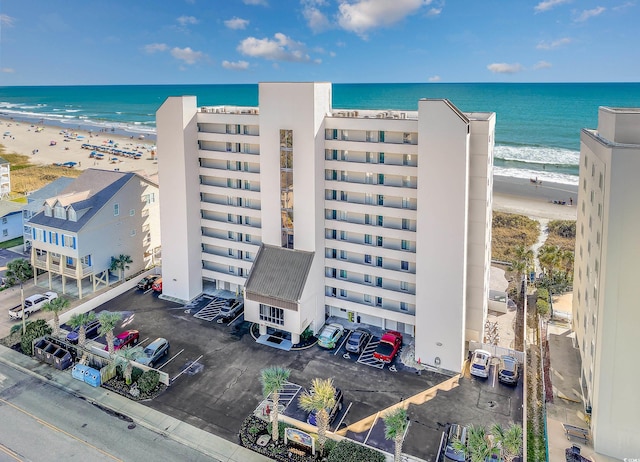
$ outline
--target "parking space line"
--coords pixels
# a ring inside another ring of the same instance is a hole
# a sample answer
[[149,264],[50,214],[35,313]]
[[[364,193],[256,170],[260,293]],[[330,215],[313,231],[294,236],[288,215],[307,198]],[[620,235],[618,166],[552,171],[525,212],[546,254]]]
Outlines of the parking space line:
[[231,325],[241,317],[245,314],[244,313],[240,313],[238,316],[228,323],[228,327],[229,326]]
[[340,345],[335,351],[333,354],[334,356],[339,352],[340,352],[342,348],[348,339],[348,338],[352,331],[351,330],[347,330],[344,336],[343,336],[344,338]]
[[379,341],[371,339],[363,350],[358,359],[357,362],[368,366],[380,369],[384,368],[385,363],[379,361],[372,356],[376,348],[379,343]]
[[193,315],[195,318],[206,320],[204,321],[212,322],[220,313],[222,307],[227,300],[220,298],[213,298],[206,306]]
[[353,402],[350,402],[347,408],[342,417],[338,423],[335,428],[335,430],[338,430],[340,427],[353,404]]
[[161,370],[161,369],[172,361],[184,351],[184,349],[182,349],[176,354],[159,367],[158,367],[155,369]]
[[203,355],[200,355],[199,357],[186,367],[177,375],[174,378],[170,379],[170,383],[172,383],[176,380],[187,371],[203,357]]

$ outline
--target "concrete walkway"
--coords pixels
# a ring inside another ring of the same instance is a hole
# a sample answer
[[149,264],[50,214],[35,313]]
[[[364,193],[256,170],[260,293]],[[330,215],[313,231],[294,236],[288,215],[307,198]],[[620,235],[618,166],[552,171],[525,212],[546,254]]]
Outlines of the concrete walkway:
[[64,371],[57,370],[53,367],[0,345],[0,362],[21,371],[38,378],[67,392],[114,412],[130,417],[135,423],[186,446],[199,451],[218,462],[262,462],[272,460],[217,436],[199,429],[191,425],[147,407],[101,387],[96,388],[72,378],[71,369]]

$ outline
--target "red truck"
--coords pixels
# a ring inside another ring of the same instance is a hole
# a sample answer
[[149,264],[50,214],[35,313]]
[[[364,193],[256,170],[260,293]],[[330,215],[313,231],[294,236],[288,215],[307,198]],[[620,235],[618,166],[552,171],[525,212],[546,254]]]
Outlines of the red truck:
[[373,354],[373,357],[379,361],[386,363],[390,363],[398,352],[402,344],[403,339],[401,332],[390,330],[385,332],[380,341]]

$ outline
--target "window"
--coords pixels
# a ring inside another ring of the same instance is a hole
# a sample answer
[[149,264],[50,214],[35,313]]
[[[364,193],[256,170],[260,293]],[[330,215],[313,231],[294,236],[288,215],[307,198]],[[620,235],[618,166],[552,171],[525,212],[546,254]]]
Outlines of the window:
[[340,259],[346,260],[347,258],[347,252],[344,250],[340,250]]
[[155,193],[150,193],[143,196],[143,200],[144,200],[146,204],[150,204],[155,202]]
[[113,207],[114,212],[114,216],[119,216],[119,204],[117,203],[115,203]]
[[367,264],[371,264],[372,260],[372,259],[371,255],[367,254],[365,254],[364,258],[364,262]]
[[365,223],[366,225],[370,225],[371,223],[371,215],[367,214],[365,214]]
[[3,229],[3,237],[7,237],[8,235],[8,229]]
[[371,295],[365,294],[364,295],[364,302],[367,303],[371,303]]
[[384,204],[384,196],[382,195],[378,195],[377,198],[377,203],[379,206],[383,206]]
[[135,209],[130,209],[129,214],[130,216],[134,216],[135,214]]
[[383,281],[382,277],[376,277],[376,286],[378,287],[382,287],[383,283]]
[[345,289],[340,289],[340,297],[342,298],[346,298],[347,296],[347,290]]
[[377,226],[383,226],[384,222],[384,217],[382,216],[377,216]]
[[406,240],[402,240],[401,242],[401,246],[402,250],[408,250],[409,248],[409,242]]
[[51,217],[52,215],[52,210],[51,206],[47,203],[48,204],[45,204],[44,212],[45,216]]
[[377,306],[381,307],[383,303],[382,297],[376,297],[376,306]]
[[371,163],[372,161],[372,157],[371,152],[366,152],[365,157],[365,162],[367,163]]
[[259,313],[260,320],[274,324],[280,325],[284,325],[284,310],[281,308],[273,307],[268,305],[260,304],[260,315]]
[[402,208],[410,208],[410,204],[411,204],[410,198],[408,198],[404,197],[402,200]]
[[227,220],[229,222],[233,222],[233,215],[230,213],[228,213]]
[[372,235],[368,234],[365,234],[364,239],[365,244],[369,244],[369,246],[372,242]]
[[409,269],[409,265],[408,261],[401,261],[401,269],[405,271],[408,271]]
[[342,279],[347,279],[347,271],[343,269],[341,269],[339,274],[341,275],[339,277]]
[[402,229],[404,230],[408,230],[409,228],[409,219],[404,219],[403,217],[402,222]]
[[77,215],[75,210],[71,208],[68,211],[68,219],[71,221],[76,222],[77,220]]
[[66,213],[64,207],[61,205],[56,205],[54,209],[54,216],[55,218],[66,219]]
[[245,236],[245,242],[251,242],[251,235],[247,234]]
[[335,249],[331,249],[331,250],[330,254],[333,259],[337,258],[337,250]]
[[249,216],[246,216],[245,219],[245,223],[246,225],[250,225],[251,224],[250,221],[251,221]]
[[234,252],[234,250],[230,248],[228,250],[228,254],[229,256],[233,256]]
[[403,157],[403,165],[408,166],[411,161],[411,155],[407,154],[404,154]]
[[408,291],[408,282],[404,281],[401,281],[400,288],[401,286],[401,290],[406,291]]
[[403,311],[408,311],[408,306],[406,302],[400,302],[400,310]]
[[383,185],[384,183],[385,174],[379,173],[378,176],[378,184]]
[[232,274],[234,274],[234,268],[233,266],[229,266],[228,268],[228,272]]
[[2,217],[2,224],[7,224],[7,219],[6,217]]
[[602,191],[603,185],[603,175],[601,172],[599,175],[599,187]]
[[385,140],[385,132],[380,130],[378,136],[379,142],[384,142]]
[[378,246],[382,247],[383,245],[383,237],[381,236],[377,236],[377,246]]
[[406,144],[410,144],[411,142],[411,134],[409,133],[403,133],[403,143]]
[[372,280],[372,276],[367,274],[365,274],[364,277],[364,282],[368,284],[371,284]]
[[381,267],[383,266],[383,258],[379,256],[376,261],[376,266]]
[[235,238],[235,233],[232,231],[228,231],[228,239],[234,240]]
[[341,230],[340,233],[340,240],[347,240],[347,231]]
[[345,191],[341,191],[340,198],[341,201],[347,201],[347,192]]

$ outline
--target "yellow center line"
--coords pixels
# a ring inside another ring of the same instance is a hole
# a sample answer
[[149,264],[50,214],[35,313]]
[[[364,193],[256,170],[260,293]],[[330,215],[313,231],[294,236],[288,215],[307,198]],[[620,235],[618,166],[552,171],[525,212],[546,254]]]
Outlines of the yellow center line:
[[81,439],[70,433],[52,424],[45,421],[23,409],[4,399],[0,398],[0,402],[4,403],[18,411],[32,418],[37,422],[46,427],[52,430],[63,434],[89,447],[114,460],[119,462],[123,462],[123,460],[93,445],[86,441]]
[[7,447],[1,444],[0,445],[0,451],[6,454],[14,459],[14,460],[22,462],[24,460],[17,456],[19,455]]

